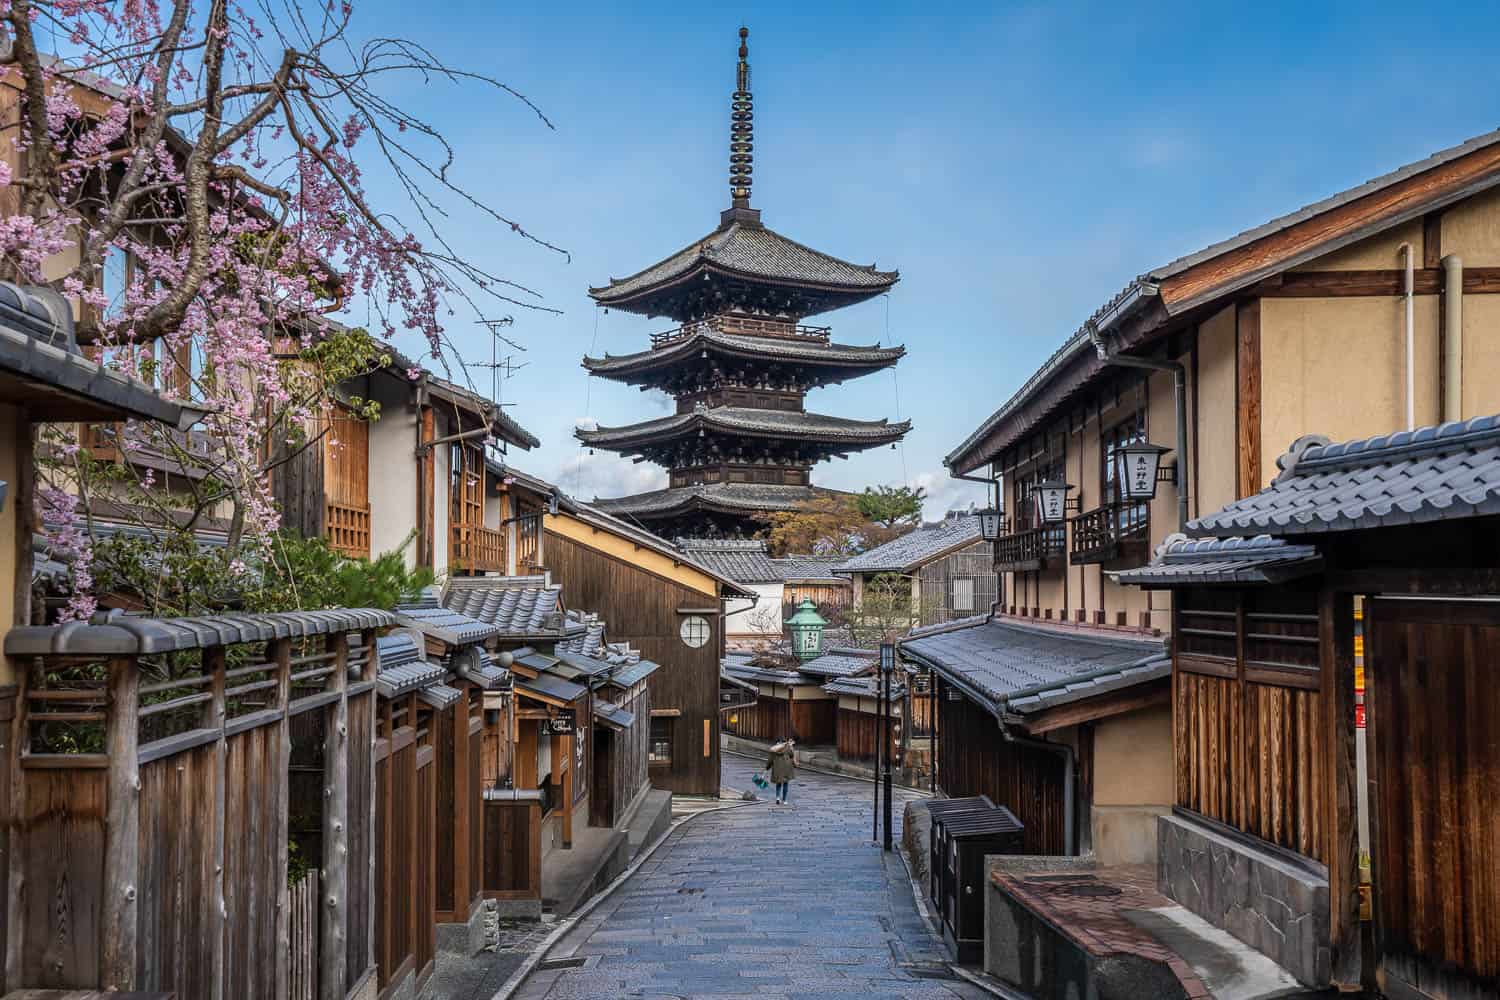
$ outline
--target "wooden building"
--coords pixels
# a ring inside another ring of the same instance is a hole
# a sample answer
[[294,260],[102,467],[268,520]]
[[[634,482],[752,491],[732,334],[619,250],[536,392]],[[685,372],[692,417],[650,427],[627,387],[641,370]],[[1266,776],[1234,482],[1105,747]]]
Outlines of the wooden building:
[[793,615],[804,600],[811,600],[822,617],[835,627],[843,625],[852,602],[852,582],[848,576],[842,576],[835,572],[835,567],[845,560],[842,556],[791,555],[770,560],[783,581],[781,617],[783,623]]
[[822,690],[837,697],[836,747],[840,761],[858,762],[873,766],[878,763],[883,729],[887,743],[885,751],[893,762],[901,757],[906,689],[904,678],[893,678],[890,692],[891,704],[889,726],[882,726],[881,700],[884,695],[880,676],[839,677],[825,684]]
[[746,587],[702,564],[677,546],[627,522],[562,494],[555,486],[509,469],[511,500],[522,510],[538,511],[539,531],[534,561],[575,607],[588,609],[609,623],[611,639],[626,643],[660,668],[648,677],[651,699],[649,768],[653,786],[680,794],[717,796],[719,787],[719,663],[725,649],[724,617],[753,605],[757,596]]
[[1157,817],[1171,808],[1171,754],[1168,677],[1171,665],[1161,642],[1123,636],[1082,635],[1074,631],[990,619],[919,629],[898,643],[899,653],[919,671],[928,671],[936,712],[936,786],[949,797],[986,796],[1007,808],[1025,825],[1025,853],[1067,855],[1091,852],[1104,864],[1154,862]]
[[[514,573],[515,550],[503,504],[495,500],[503,490],[487,467],[489,449],[532,448],[540,442],[490,400],[421,368],[388,345],[379,345],[392,363],[337,387],[336,398],[356,398],[380,404],[380,418],[368,422],[337,402],[304,430],[318,442],[275,470],[273,485],[286,527],[307,537],[325,537],[333,549],[349,557],[369,558],[400,548],[415,529],[415,543],[406,549],[407,565],[428,567],[438,574]],[[341,329],[322,317],[307,321],[319,331]]]
[[759,209],[750,208],[751,104],[745,30],[741,30],[731,149],[731,203],[714,231],[661,262],[589,292],[600,307],[651,316],[667,316],[678,326],[653,336],[648,351],[583,360],[591,375],[668,393],[676,402],[673,415],[618,428],[579,429],[576,434],[584,443],[659,464],[669,471],[666,490],[597,502],[606,511],[635,521],[666,537],[719,535],[744,538],[757,530],[755,518],[831,492],[811,486],[811,467],[830,458],[896,442],[909,430],[909,422],[860,421],[807,412],[806,392],[891,367],[904,355],[904,348],[834,344],[829,328],[804,325],[804,319],[885,293],[898,281],[898,273],[852,264],[789,240],[762,224]]
[[735,582],[756,597],[754,603],[725,617],[726,642],[730,648],[748,648],[781,641],[784,629],[784,582],[776,561],[769,558],[765,542],[758,539],[677,539],[675,544],[700,564]]
[[[939,522],[925,524],[889,542],[848,559],[836,566],[834,571],[851,579],[853,614],[857,621],[877,580],[888,586],[893,576],[909,582],[913,626],[934,625],[989,612],[996,601],[996,579],[989,545],[980,537],[978,516],[955,510]],[[888,617],[889,609],[882,607],[876,617]]]
[[[1500,886],[1489,806],[1500,799],[1500,762],[1493,737],[1500,711],[1485,659],[1500,637],[1500,420],[1486,417],[1342,444],[1304,435],[1279,460],[1272,485],[1188,524],[1189,538],[1172,539],[1149,566],[1120,574],[1121,583],[1172,590],[1178,623],[1173,670],[1175,807],[1161,822],[1161,891],[1269,955],[1310,985],[1359,986],[1361,971],[1355,721],[1356,603],[1362,608],[1373,931],[1376,985],[1386,997],[1464,999],[1493,996],[1500,981]],[[1213,857],[1212,879],[1195,879],[1187,868],[1206,852]],[[1250,908],[1266,915],[1276,934],[1261,933],[1240,915]]]

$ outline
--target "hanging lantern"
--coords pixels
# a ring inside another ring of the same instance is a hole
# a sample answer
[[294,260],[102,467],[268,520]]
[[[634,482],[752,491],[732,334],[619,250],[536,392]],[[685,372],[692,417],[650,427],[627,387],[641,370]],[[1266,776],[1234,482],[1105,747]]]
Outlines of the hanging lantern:
[[1068,507],[1068,492],[1075,488],[1061,479],[1044,481],[1034,486],[1034,492],[1038,522],[1045,524],[1061,524],[1066,518],[1066,511]]
[[993,509],[986,509],[976,512],[979,519],[982,538],[987,541],[994,541],[999,538],[1002,528],[1003,516],[1000,511]]
[[820,655],[823,630],[829,623],[819,615],[815,604],[809,599],[804,599],[792,617],[786,621],[791,633],[793,651],[800,661],[812,660]]
[[1147,501],[1155,498],[1162,456],[1172,450],[1143,440],[1119,446],[1114,455],[1115,471],[1119,499],[1123,501]]

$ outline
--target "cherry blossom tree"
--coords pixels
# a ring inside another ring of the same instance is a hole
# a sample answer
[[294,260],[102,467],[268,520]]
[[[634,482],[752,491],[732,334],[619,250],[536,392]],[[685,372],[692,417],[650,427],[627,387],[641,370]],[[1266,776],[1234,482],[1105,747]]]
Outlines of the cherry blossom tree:
[[[206,449],[158,427],[130,425],[127,440],[200,467],[178,527],[187,531],[218,507],[232,510],[226,567],[239,568],[242,547],[267,549],[279,523],[267,482],[272,467],[313,442],[290,435],[322,411],[330,385],[388,360],[370,337],[319,336],[318,314],[335,311],[356,295],[367,302],[378,337],[420,337],[419,358],[443,358],[445,320],[462,306],[483,322],[513,308],[545,308],[534,291],[463,258],[444,235],[457,207],[466,226],[479,218],[546,252],[566,253],[451,179],[455,150],[437,129],[385,95],[415,80],[484,88],[528,108],[543,129],[553,125],[531,101],[496,78],[450,67],[417,41],[391,37],[355,38],[353,4],[263,0],[255,6],[215,0],[0,0],[0,67],[11,107],[0,107],[10,147],[0,147],[0,278],[51,285],[80,304],[79,339],[125,370],[194,400],[205,410]],[[88,449],[64,438],[44,450],[64,476],[42,484],[38,503],[74,567],[72,615],[88,614]],[[126,485],[143,504],[156,503],[150,474],[125,463]],[[365,179],[378,173],[405,197],[400,205],[376,204]]]

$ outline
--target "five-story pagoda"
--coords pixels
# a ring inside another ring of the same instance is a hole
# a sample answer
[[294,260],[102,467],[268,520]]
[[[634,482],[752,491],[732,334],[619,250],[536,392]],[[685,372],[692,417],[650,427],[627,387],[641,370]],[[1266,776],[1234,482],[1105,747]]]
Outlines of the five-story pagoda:
[[669,488],[597,503],[666,537],[748,535],[760,528],[756,516],[791,509],[826,490],[811,486],[811,467],[827,459],[898,441],[910,428],[909,422],[859,421],[807,411],[806,391],[872,373],[897,363],[905,348],[833,344],[828,327],[803,325],[804,319],[884,293],[898,280],[898,273],[850,263],[789,240],[762,224],[759,210],[750,207],[753,131],[746,28],[741,28],[736,90],[732,96],[730,178],[732,202],[714,231],[660,262],[589,293],[599,306],[670,319],[680,325],[652,337],[649,350],[627,355],[583,359],[589,374],[666,392],[677,400],[674,415],[626,426],[577,431],[583,443],[661,465],[669,470]]

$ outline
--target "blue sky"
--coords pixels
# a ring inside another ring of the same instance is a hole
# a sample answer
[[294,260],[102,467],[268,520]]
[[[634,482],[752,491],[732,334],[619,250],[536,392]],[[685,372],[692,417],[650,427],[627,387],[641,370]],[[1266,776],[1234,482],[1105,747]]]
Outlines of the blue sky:
[[[843,343],[903,342],[910,353],[897,370],[813,393],[810,407],[847,417],[898,416],[916,424],[904,445],[821,466],[814,481],[850,490],[874,483],[922,482],[935,497],[927,513],[978,496],[946,480],[940,459],[1006,398],[1096,306],[1148,268],[1496,126],[1496,25],[1472,16],[1419,18],[1397,5],[1110,5],[1026,6],[827,4],[655,5],[644,11],[584,3],[523,8],[465,2],[359,4],[358,33],[403,35],[423,42],[453,64],[495,75],[536,101],[557,126],[549,132],[522,105],[474,85],[416,84],[392,95],[440,128],[458,149],[454,178],[572,256],[566,260],[460,211],[452,219],[453,244],[488,269],[535,288],[560,315],[514,310],[522,369],[502,390],[510,412],[544,441],[539,451],[513,454],[513,463],[590,498],[661,486],[655,468],[579,451],[571,431],[581,417],[614,426],[665,413],[667,401],[584,375],[582,354],[635,351],[671,322],[595,311],[585,289],[640,269],[710,231],[727,202],[727,132],[737,27],[748,23],[756,114],[754,203],[778,232],[836,255],[903,273],[891,296],[824,316]],[[489,360],[489,338],[460,311],[449,333],[466,359]]]

